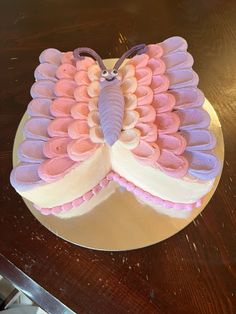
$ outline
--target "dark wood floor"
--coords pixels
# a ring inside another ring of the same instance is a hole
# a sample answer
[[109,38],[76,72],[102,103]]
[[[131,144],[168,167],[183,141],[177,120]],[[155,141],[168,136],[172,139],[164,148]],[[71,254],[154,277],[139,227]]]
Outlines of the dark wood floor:
[[[186,1],[188,0],[168,1],[161,0],[115,1],[55,1],[51,0],[33,1],[1,0],[0,5],[0,79],[1,85],[0,96],[0,272],[11,280],[42,307],[51,313],[70,313],[63,304],[78,313],[236,313],[236,119],[236,0]],[[200,87],[214,106],[220,118],[224,134],[226,154],[222,178],[216,193],[202,214],[192,224],[175,236],[157,245],[135,251],[118,253],[98,252],[77,247],[58,238],[43,227],[29,212],[21,199],[10,186],[9,176],[12,166],[12,147],[16,129],[30,99],[29,90],[33,82],[33,72],[38,62],[38,54],[47,47],[54,47],[66,52],[80,46],[88,46],[96,50],[103,58],[119,56],[134,44],[159,42],[172,35],[178,35],[186,38],[195,61],[194,69],[200,75]]]

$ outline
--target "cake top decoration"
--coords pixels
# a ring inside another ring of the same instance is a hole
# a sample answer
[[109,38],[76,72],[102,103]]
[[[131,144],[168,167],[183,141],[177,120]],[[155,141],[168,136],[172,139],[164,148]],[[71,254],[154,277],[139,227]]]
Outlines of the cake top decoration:
[[[18,154],[20,162],[13,170],[11,176],[12,185],[18,190],[28,189],[38,185],[57,181],[78,166],[93,156],[99,148],[105,145],[112,150],[114,146],[120,145],[129,152],[140,164],[160,170],[167,175],[176,178],[194,178],[198,180],[210,180],[218,174],[220,169],[220,164],[213,150],[216,142],[214,136],[209,130],[210,118],[207,112],[203,109],[204,95],[197,87],[199,79],[196,73],[192,70],[193,58],[187,51],[187,42],[180,37],[172,37],[161,43],[146,45],[142,44],[135,46],[129,50],[117,61],[112,69],[107,69],[100,56],[93,50],[89,48],[79,48],[71,52],[63,53],[55,49],[47,49],[41,53],[39,66],[35,69],[35,77],[36,81],[31,88],[31,95],[33,99],[29,104],[27,110],[30,117],[24,127],[24,140],[19,147]],[[134,57],[127,59],[130,54],[137,53]],[[81,56],[87,54],[93,57]]]

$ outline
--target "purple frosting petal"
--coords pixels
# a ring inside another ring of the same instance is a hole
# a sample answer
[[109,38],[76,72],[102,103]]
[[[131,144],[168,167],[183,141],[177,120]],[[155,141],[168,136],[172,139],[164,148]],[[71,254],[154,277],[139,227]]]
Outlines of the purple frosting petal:
[[23,162],[41,163],[42,161],[46,159],[43,152],[43,147],[45,143],[44,141],[26,140],[20,144],[20,145],[18,149],[18,158]]
[[175,52],[173,53],[172,53],[162,57],[162,60],[165,62],[166,68],[167,71],[172,70],[180,69],[191,68],[193,64],[193,57],[187,52]]
[[187,142],[187,145],[186,150],[190,151],[203,150],[210,150],[214,148],[216,144],[216,140],[214,135],[208,130],[200,130],[196,129],[198,130],[193,130],[182,132],[181,131],[181,135],[183,135]]
[[21,163],[15,167],[12,171],[10,177],[10,181],[13,187],[18,190],[26,190],[31,188],[40,183],[44,182],[39,178],[38,174],[38,170],[39,164],[35,164]]
[[185,152],[185,156],[187,159],[189,163],[189,168],[188,173],[202,180],[209,180],[215,178],[219,173],[221,168],[221,164],[217,157],[213,154],[208,152],[199,152],[196,151],[192,152]]
[[58,50],[54,48],[49,48],[47,49],[46,49],[40,54],[39,59],[40,63],[42,63],[47,62],[47,63],[59,65],[61,63],[62,53]]
[[42,140],[47,140],[49,136],[48,135],[47,129],[49,124],[50,124],[51,120],[46,118],[30,118],[25,124],[23,130],[24,136],[27,138]]
[[164,55],[169,54],[167,53],[172,53],[176,51],[186,51],[187,49],[187,43],[185,39],[181,37],[177,36],[175,36],[167,39],[161,43],[160,44],[163,50]]
[[210,117],[208,113],[204,110],[199,108],[195,108],[193,109],[188,109],[180,110],[176,111],[180,119],[180,125],[179,129],[182,130],[200,129],[209,127],[210,122]]
[[34,76],[36,80],[41,80],[48,79],[53,81],[57,81],[56,74],[56,73],[58,66],[54,64],[45,63],[41,63],[43,64],[37,65],[39,66],[35,69]]
[[36,98],[38,97],[43,98],[47,98],[51,99],[55,97],[54,91],[55,83],[49,80],[39,80],[32,85],[30,92],[32,98]]
[[170,83],[169,89],[176,89],[188,87],[195,87],[198,85],[199,79],[199,78],[196,72],[195,72],[191,69],[180,69],[178,70],[171,70],[167,72],[166,73]]
[[43,98],[36,98],[32,100],[31,100],[29,104],[28,105],[27,111],[30,116],[34,117],[38,117],[53,118],[50,111],[50,108],[52,101],[51,99]]
[[181,109],[198,107],[203,105],[205,98],[205,97],[202,91],[197,88],[193,87],[186,87],[188,88],[183,88],[175,90],[171,90],[167,92],[170,92],[175,97],[176,101],[174,108],[175,109]]

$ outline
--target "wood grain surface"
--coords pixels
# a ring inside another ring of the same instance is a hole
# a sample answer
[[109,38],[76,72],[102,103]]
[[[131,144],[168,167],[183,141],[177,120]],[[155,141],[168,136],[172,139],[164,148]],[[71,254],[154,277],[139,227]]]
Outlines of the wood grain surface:
[[[0,118],[0,272],[12,281],[44,309],[50,313],[125,313],[236,313],[236,130],[236,0],[166,1],[162,0],[116,1],[100,1],[58,0],[24,1],[0,0],[0,61],[1,65]],[[117,253],[101,252],[81,248],[61,240],[47,230],[32,216],[20,197],[10,186],[9,176],[12,166],[12,151],[14,136],[19,122],[30,99],[29,90],[33,82],[33,72],[38,63],[38,54],[47,47],[54,47],[64,51],[72,50],[80,46],[88,46],[96,50],[103,58],[118,57],[134,44],[159,42],[172,35],[180,35],[187,39],[190,51],[195,59],[194,69],[200,75],[200,87],[214,106],[220,118],[224,133],[226,156],[222,178],[216,193],[204,211],[191,225],[175,236],[157,245],[134,251]]]

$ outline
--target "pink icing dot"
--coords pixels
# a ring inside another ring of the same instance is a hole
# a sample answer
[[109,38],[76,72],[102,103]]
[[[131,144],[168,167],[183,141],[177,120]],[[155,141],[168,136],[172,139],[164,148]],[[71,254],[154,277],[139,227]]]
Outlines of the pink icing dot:
[[127,179],[125,179],[121,177],[120,177],[118,181],[118,183],[122,186],[124,186],[128,184],[126,180]]
[[173,208],[177,210],[183,209],[184,207],[184,206],[178,203],[174,203],[176,204],[173,204]]
[[56,206],[52,208],[51,207],[51,212],[54,214],[60,213],[62,210],[61,206]]
[[50,215],[51,213],[51,209],[49,208],[41,208],[40,211],[43,215]]
[[192,210],[193,206],[193,204],[185,204],[184,209],[190,211]]
[[67,211],[71,209],[72,209],[73,205],[72,207],[72,202],[68,202],[70,203],[63,204],[62,207],[61,205],[62,211]]
[[128,183],[126,187],[127,190],[129,191],[133,191],[135,187],[134,184],[130,183]]
[[113,181],[114,172],[110,172],[106,177],[107,179],[111,181],[112,179]]
[[152,195],[151,194],[148,198],[149,201],[154,203],[159,204],[159,200],[160,202],[159,198]]
[[156,198],[155,203],[161,206],[164,206],[165,202],[165,201],[161,199],[157,199]]
[[91,191],[88,192],[83,195],[84,202],[85,201],[87,201],[91,199],[93,195],[93,192]]
[[101,187],[103,187],[107,186],[109,182],[108,179],[104,178],[103,181],[102,179],[100,183],[99,183]]
[[201,207],[202,203],[202,200],[201,199],[197,201],[195,205],[197,208]]
[[92,192],[94,195],[100,192],[102,188],[100,185],[96,185],[92,190]]
[[168,208],[172,208],[173,207],[173,203],[169,201],[164,201],[164,205],[163,203],[164,207]]
[[79,197],[81,198],[78,198],[72,202],[73,207],[76,207],[82,204],[84,201],[83,197]]
[[120,180],[120,176],[116,173],[114,173],[113,176],[113,180],[117,182]]
[[133,193],[137,196],[142,196],[142,191],[138,188],[136,187],[133,189]]

